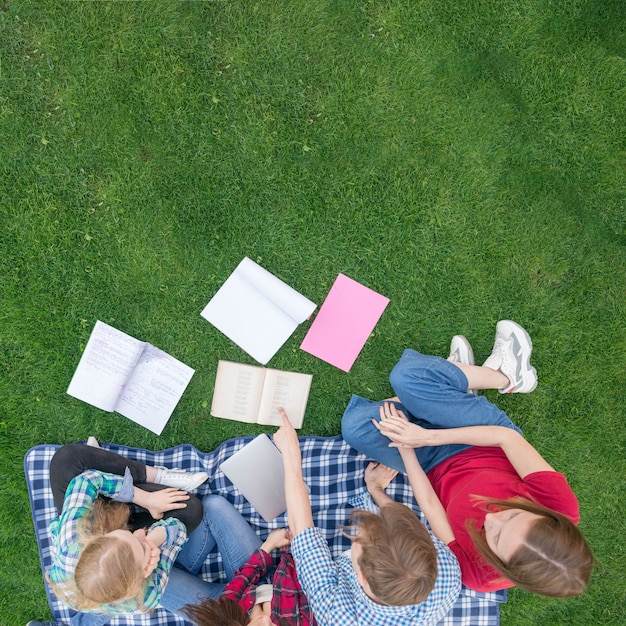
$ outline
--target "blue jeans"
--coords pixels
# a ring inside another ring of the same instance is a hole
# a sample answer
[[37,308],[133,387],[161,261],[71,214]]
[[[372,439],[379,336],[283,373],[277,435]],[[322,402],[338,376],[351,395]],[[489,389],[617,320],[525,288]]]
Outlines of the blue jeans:
[[71,626],[102,626],[106,624],[110,621],[111,617],[110,615],[79,612],[71,617],[70,622]]
[[226,585],[221,583],[211,583],[203,580],[198,575],[207,556],[216,545],[220,552],[228,579],[232,579],[235,571],[249,560],[262,542],[247,522],[228,500],[219,495],[211,494],[202,498],[203,517],[199,526],[192,532],[177,559],[161,601],[161,606],[175,613],[186,604],[196,603],[205,598],[219,599]]
[[[452,363],[440,357],[423,355],[411,349],[406,349],[390,375],[390,382],[401,403],[395,405],[403,411],[409,420],[425,428],[454,428],[473,425],[499,425],[521,431],[506,414],[483,396],[475,396],[467,391],[469,382],[462,370]],[[397,449],[388,447],[389,440],[380,433],[370,421],[379,419],[379,408],[383,401],[375,402],[353,395],[342,417],[342,434],[345,441],[354,448],[371,458],[404,473],[404,465]],[[470,446],[457,444],[416,448],[415,452],[426,474],[438,464]]]

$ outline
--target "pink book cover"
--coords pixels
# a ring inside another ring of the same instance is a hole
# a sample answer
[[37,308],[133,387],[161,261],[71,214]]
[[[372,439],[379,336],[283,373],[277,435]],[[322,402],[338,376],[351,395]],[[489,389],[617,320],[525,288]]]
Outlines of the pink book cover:
[[345,372],[349,371],[390,300],[343,274],[339,274],[300,347],[305,351],[337,367]]

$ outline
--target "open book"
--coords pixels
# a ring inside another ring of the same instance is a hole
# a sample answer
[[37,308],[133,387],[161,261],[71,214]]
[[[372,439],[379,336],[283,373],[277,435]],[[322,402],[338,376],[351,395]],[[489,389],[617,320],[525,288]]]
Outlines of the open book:
[[67,391],[70,395],[106,411],[115,411],[160,435],[193,375],[194,370],[151,344],[140,341],[102,322],[97,321]]
[[303,421],[312,380],[312,376],[308,374],[289,372],[220,360],[218,364],[215,386],[211,409],[212,416],[249,423],[282,426],[282,419],[277,409],[282,405],[295,428],[301,428]]
[[250,259],[245,257],[200,314],[257,361],[265,365],[292,334],[300,323],[306,320],[316,308],[315,304]]

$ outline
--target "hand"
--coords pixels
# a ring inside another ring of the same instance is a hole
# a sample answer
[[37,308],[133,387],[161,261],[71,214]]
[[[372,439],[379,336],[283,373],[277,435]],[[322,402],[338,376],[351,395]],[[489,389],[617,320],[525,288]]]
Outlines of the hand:
[[156,569],[159,562],[161,554],[160,548],[151,541],[149,537],[146,537],[146,542],[150,549],[150,556],[148,561],[145,565],[143,570],[145,578]]
[[260,547],[263,550],[268,553],[277,548],[285,548],[289,546],[291,542],[291,537],[288,529],[284,528],[280,528],[272,531]]
[[364,479],[369,492],[378,491],[385,491],[386,488],[398,473],[398,471],[376,462],[370,462],[365,471]]
[[415,448],[430,445],[435,445],[432,439],[433,430],[425,429],[409,421],[402,411],[397,409],[393,403],[385,402],[380,408],[380,421],[372,420],[375,427],[385,436],[392,440],[388,447],[407,448]]
[[279,451],[283,454],[284,460],[289,460],[295,462],[301,467],[301,455],[299,442],[297,434],[286,413],[282,407],[277,407],[283,421],[283,425],[273,434],[273,440]]
[[187,492],[174,488],[168,488],[152,492],[146,492],[146,502],[143,506],[148,510],[153,519],[161,519],[164,513],[171,510],[186,508],[185,500],[189,500],[190,496]]

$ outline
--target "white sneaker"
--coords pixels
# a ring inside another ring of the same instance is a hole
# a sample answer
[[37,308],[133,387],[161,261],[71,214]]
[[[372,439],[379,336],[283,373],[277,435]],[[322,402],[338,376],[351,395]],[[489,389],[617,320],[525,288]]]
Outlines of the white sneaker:
[[470,343],[463,335],[457,335],[452,338],[450,346],[450,353],[447,359],[448,361],[471,365],[475,364],[473,351]]
[[87,440],[86,445],[97,448],[101,448],[100,447],[98,440],[93,436],[89,436]]
[[[471,365],[474,365],[475,361],[472,347],[468,340],[463,335],[457,335],[452,338],[450,346],[450,353],[447,359],[448,361],[453,362]],[[477,395],[477,390],[468,390],[468,392]]]
[[209,478],[208,472],[188,472],[182,469],[170,469],[163,467],[157,467],[158,471],[155,483],[165,485],[187,491],[192,491],[198,487]]
[[500,320],[496,327],[496,335],[492,354],[488,357],[483,366],[499,371],[509,378],[509,384],[498,391],[502,393],[527,393],[533,391],[537,385],[537,378],[536,369],[530,365],[530,357],[532,350],[532,341],[527,332],[518,324],[509,320]]

